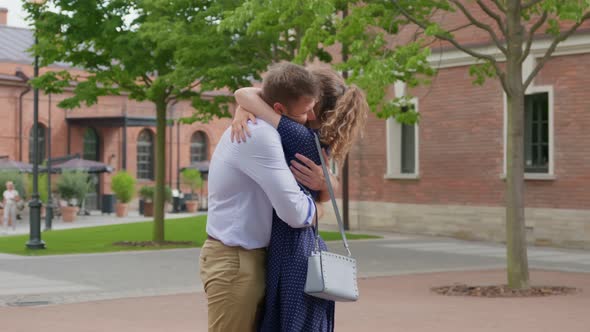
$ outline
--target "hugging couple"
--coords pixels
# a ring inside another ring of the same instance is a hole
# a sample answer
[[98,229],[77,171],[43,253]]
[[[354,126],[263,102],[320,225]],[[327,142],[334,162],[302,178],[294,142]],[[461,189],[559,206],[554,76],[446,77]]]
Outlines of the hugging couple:
[[[208,237],[202,248],[200,258],[200,274],[208,300],[208,326],[210,332],[274,331],[333,331],[335,303],[304,294],[307,270],[307,261],[314,247],[314,217],[323,213],[320,203],[330,199],[315,141],[315,134],[319,135],[325,160],[343,161],[357,135],[363,128],[369,109],[362,91],[354,86],[347,86],[342,78],[330,68],[322,67],[307,68],[289,63],[280,63],[271,67],[264,77],[262,88],[244,88],[234,92],[238,107],[235,112],[232,127],[226,130],[215,149],[210,165],[207,232]],[[338,185],[338,180],[332,173],[329,181]],[[326,244],[320,240],[320,248],[326,250]]]

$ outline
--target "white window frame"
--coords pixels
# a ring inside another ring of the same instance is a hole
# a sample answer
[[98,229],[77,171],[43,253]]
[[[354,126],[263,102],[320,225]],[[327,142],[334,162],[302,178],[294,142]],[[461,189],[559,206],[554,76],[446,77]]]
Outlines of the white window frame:
[[[544,86],[536,86],[532,85],[527,88],[525,95],[540,93],[548,93],[548,117],[549,121],[548,126],[549,140],[548,145],[549,149],[548,162],[548,173],[525,173],[525,180],[555,180],[554,165],[554,107],[554,91],[553,86],[548,85]],[[504,93],[503,131],[503,173],[501,177],[505,179],[507,172],[507,99]]]
[[[402,148],[401,143],[402,125],[396,121],[394,117],[391,117],[386,120],[386,132],[387,166],[386,173],[384,176],[385,179],[419,179],[419,172],[420,166],[419,159],[419,124],[415,123],[415,155],[415,169],[414,173],[401,173],[401,154]],[[401,97],[405,95],[406,85],[402,82],[398,82],[394,85],[396,97]],[[409,103],[414,106],[415,111],[419,112],[418,98],[412,98]]]

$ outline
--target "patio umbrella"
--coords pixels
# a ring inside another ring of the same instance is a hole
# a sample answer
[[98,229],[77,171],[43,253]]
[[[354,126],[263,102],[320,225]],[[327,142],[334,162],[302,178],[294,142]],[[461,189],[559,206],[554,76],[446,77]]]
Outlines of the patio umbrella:
[[113,168],[106,164],[100,162],[78,158],[74,158],[66,161],[51,165],[52,171],[57,171],[61,172],[66,171],[81,171],[91,173],[95,173],[112,172]]
[[7,159],[0,159],[0,171],[9,171],[28,172],[32,172],[33,166],[33,165],[23,162]]

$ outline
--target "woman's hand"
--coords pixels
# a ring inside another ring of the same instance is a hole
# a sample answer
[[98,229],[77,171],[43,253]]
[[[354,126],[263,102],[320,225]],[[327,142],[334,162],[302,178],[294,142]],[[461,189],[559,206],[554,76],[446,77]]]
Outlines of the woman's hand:
[[246,136],[251,137],[250,131],[248,127],[248,121],[252,121],[252,123],[256,124],[256,118],[253,114],[246,111],[240,105],[236,110],[234,118],[232,122],[231,141],[232,142],[236,141],[237,143],[246,142]]
[[[316,164],[308,158],[300,154],[296,154],[295,156],[300,162],[292,160],[290,168],[297,181],[311,190],[320,191],[327,191],[327,184],[323,172],[322,166]],[[322,153],[324,156],[324,161],[328,163],[328,157],[326,152],[323,148]]]

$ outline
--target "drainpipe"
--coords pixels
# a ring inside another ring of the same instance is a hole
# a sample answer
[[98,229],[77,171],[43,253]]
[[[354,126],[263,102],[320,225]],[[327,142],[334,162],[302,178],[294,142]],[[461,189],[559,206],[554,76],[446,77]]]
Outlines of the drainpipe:
[[[19,95],[19,153],[19,160],[23,162],[23,104],[23,96],[32,90],[30,86],[26,86],[28,87]],[[18,68],[15,75],[20,78],[26,83],[29,81],[29,77]]]

